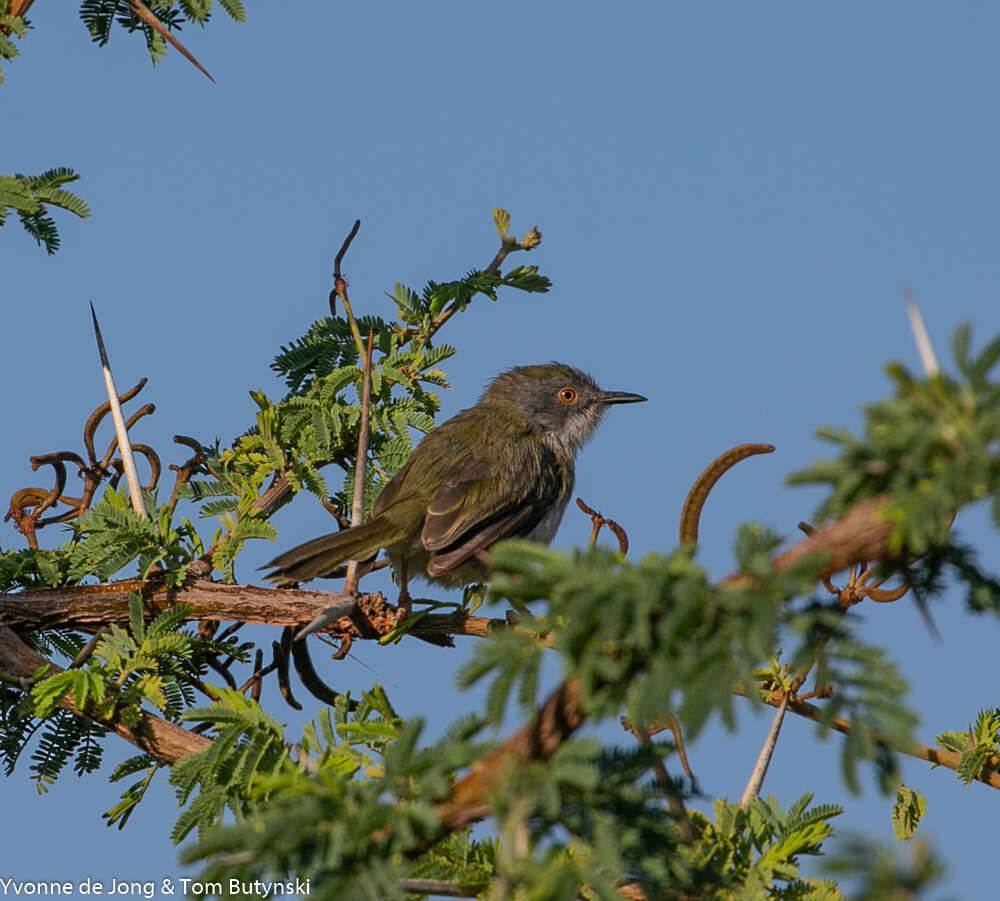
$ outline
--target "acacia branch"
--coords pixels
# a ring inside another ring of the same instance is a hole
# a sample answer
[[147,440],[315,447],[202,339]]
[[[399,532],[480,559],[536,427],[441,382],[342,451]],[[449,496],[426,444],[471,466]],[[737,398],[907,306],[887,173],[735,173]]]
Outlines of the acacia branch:
[[[150,619],[180,602],[192,607],[187,620],[227,620],[278,626],[295,626],[310,621],[330,607],[337,594],[328,591],[237,585],[194,579],[179,588],[167,586],[160,582],[135,580],[31,590],[10,594],[0,594],[0,624],[22,629],[69,628],[92,631],[108,623],[128,624],[129,615],[128,596],[132,591],[143,595],[145,613]],[[360,639],[376,640],[389,633],[396,624],[396,606],[390,603],[378,592],[359,595],[359,605],[365,616],[360,624],[345,616],[330,624],[327,631]],[[438,638],[454,635],[485,637],[492,629],[508,627],[505,620],[458,613],[425,615],[406,633],[421,638]]]
[[[574,677],[569,677],[551,694],[535,717],[471,768],[467,774],[454,783],[447,799],[435,807],[443,832],[450,832],[486,815],[491,811],[489,798],[502,784],[504,766],[510,761],[527,762],[546,759],[584,723],[586,715],[580,705],[580,685]],[[838,519],[796,543],[773,560],[773,569],[778,572],[786,570],[808,555],[815,555],[822,561],[816,574],[818,579],[857,562],[879,560],[892,556],[889,541],[894,525],[886,510],[888,498],[883,495],[861,503]],[[948,754],[923,745],[934,758],[924,758],[947,766]],[[735,587],[747,578],[738,572],[725,578],[720,585]],[[798,712],[798,703],[790,703],[787,709]],[[997,787],[1000,787],[1000,775],[996,775]]]
[[[133,727],[126,726],[116,719],[106,720],[93,714],[85,708],[81,710],[67,694],[58,701],[58,706],[77,716],[85,718],[109,729],[161,763],[171,763],[188,754],[207,749],[211,744],[210,740],[152,714],[141,712],[138,724]],[[12,629],[0,624],[0,658],[7,673],[24,680],[30,680],[40,668],[47,666],[46,677],[63,672],[62,668],[51,663],[24,643]]]
[[330,296],[331,315],[335,315],[335,304],[334,297],[339,297],[343,305],[357,352],[360,361],[365,358],[365,350],[347,292],[347,280],[342,276],[341,265],[344,256],[360,227],[360,219],[356,219],[354,224],[335,258],[334,271],[334,289]]
[[548,759],[584,722],[586,715],[580,703],[580,685],[577,679],[570,677],[553,691],[534,717],[500,745],[492,750],[463,776],[454,783],[447,799],[434,808],[443,831],[452,832],[490,813],[489,797],[500,788],[507,766]]
[[[881,733],[873,731],[874,739],[891,747],[898,752],[927,762],[933,765],[939,765],[954,771],[958,770],[961,754],[957,752],[943,749],[917,742],[910,745],[902,746],[892,743]],[[788,698],[787,711],[829,727],[845,735],[851,734],[851,722],[840,716],[830,719],[825,716],[822,708],[806,701]],[[975,779],[996,789],[1000,789],[1000,774],[993,769],[1000,764],[1000,759],[992,757],[986,761],[982,770],[976,774]],[[779,708],[786,696],[781,692],[775,692],[761,700],[770,705]],[[742,689],[734,686],[734,693],[744,695]]]
[[[128,593],[141,591],[150,617],[180,601],[191,605],[190,619],[225,619],[291,627],[311,620],[330,606],[331,592],[225,584],[195,579],[179,589],[137,579],[86,586],[71,586],[0,595],[0,623],[20,628],[54,628],[59,626],[93,631],[110,622],[128,622]],[[486,815],[490,810],[489,796],[501,786],[504,767],[510,761],[526,762],[548,759],[585,721],[578,682],[570,677],[551,694],[534,717],[454,783],[447,799],[436,807],[443,835]],[[781,572],[808,554],[821,554],[826,560],[816,575],[823,576],[856,562],[887,558],[893,523],[884,511],[888,499],[883,496],[866,501],[775,557],[774,568]],[[363,639],[374,639],[396,627],[395,608],[378,593],[358,597],[364,618],[337,620],[328,630]],[[418,638],[463,634],[483,637],[492,629],[509,627],[505,620],[455,614],[427,614],[408,632]],[[29,649],[8,629],[0,625],[0,666],[26,678],[47,661]],[[174,746],[164,740],[159,750],[149,752],[166,762],[204,746],[197,735],[198,748],[188,745],[190,733],[153,716],[149,729],[159,729],[158,723],[177,731]],[[920,745],[913,755],[955,770],[959,754]],[[821,710],[803,701],[792,701],[787,710],[815,719]],[[118,733],[143,748],[137,729]],[[1000,773],[981,780],[1000,789]],[[721,584],[731,585],[746,578],[740,574],[727,577]],[[832,727],[843,732],[851,727],[846,721],[835,720]],[[30,666],[24,662],[24,649],[31,655]],[[66,705],[80,716],[86,714]]]
[[775,750],[781,727],[788,704],[790,695],[786,692],[778,708],[740,800],[740,807],[746,807],[752,799],[758,796]]

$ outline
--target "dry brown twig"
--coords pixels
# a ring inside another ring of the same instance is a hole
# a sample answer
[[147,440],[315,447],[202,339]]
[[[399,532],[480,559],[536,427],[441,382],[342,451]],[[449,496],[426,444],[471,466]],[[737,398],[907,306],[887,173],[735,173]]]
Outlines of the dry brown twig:
[[[29,461],[34,472],[43,466],[52,466],[54,473],[54,485],[52,489],[30,487],[14,491],[4,521],[13,520],[31,548],[38,548],[37,531],[47,525],[64,522],[82,515],[89,507],[101,482],[107,479],[112,486],[116,485],[121,474],[121,462],[112,458],[119,442],[114,437],[102,458],[98,459],[94,446],[94,440],[97,429],[111,409],[110,401],[104,401],[95,408],[86,421],[83,432],[83,439],[87,460],[70,450],[32,456]],[[144,488],[148,491],[156,487],[161,468],[158,455],[146,445],[133,442],[133,448],[145,456],[150,466],[150,477]],[[75,465],[83,483],[80,498],[65,494],[67,475],[66,464]],[[131,429],[139,419],[155,411],[154,404],[145,404],[125,421],[125,430]],[[133,398],[142,390],[147,380],[143,377],[130,389],[118,395],[119,402],[123,403]],[[70,508],[64,512],[43,518],[42,514],[58,503],[65,504]]]
[[365,349],[351,305],[347,291],[348,283],[341,273],[341,263],[346,252],[360,228],[360,219],[357,219],[335,258],[333,274],[334,280],[334,289],[330,296],[331,315],[335,315],[335,305],[334,296],[339,297],[343,305],[358,355],[359,360],[365,359]]
[[627,533],[622,526],[615,521],[605,517],[587,505],[581,498],[577,497],[576,502],[580,510],[592,518],[592,528],[587,547],[594,547],[602,526],[607,526],[615,536],[619,544],[619,550],[622,555],[627,555],[629,544]]

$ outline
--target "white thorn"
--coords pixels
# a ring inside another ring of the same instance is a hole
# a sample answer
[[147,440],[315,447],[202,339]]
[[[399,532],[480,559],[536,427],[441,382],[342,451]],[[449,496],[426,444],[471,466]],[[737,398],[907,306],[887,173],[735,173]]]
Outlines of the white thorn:
[[108,395],[113,420],[132,506],[137,515],[142,519],[147,519],[142,492],[118,396],[93,304],[90,303],[95,333],[98,346],[104,379]]
[[930,378],[938,374],[939,368],[931,342],[911,288],[907,285],[904,289],[904,301],[906,312],[914,338],[920,360],[926,376]]

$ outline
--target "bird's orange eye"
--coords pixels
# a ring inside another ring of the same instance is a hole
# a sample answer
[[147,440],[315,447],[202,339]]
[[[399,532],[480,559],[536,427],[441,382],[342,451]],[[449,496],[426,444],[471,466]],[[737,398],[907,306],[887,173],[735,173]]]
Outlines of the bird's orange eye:
[[557,397],[563,402],[567,404],[573,404],[577,399],[577,391],[571,387],[563,387],[557,393]]

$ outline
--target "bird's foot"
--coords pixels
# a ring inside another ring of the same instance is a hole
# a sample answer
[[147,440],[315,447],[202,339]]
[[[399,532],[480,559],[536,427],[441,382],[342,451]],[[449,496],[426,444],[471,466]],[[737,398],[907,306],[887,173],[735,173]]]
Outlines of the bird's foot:
[[411,610],[412,599],[408,591],[407,587],[404,586],[400,593],[397,603],[396,619],[397,623],[402,622],[409,614]]

